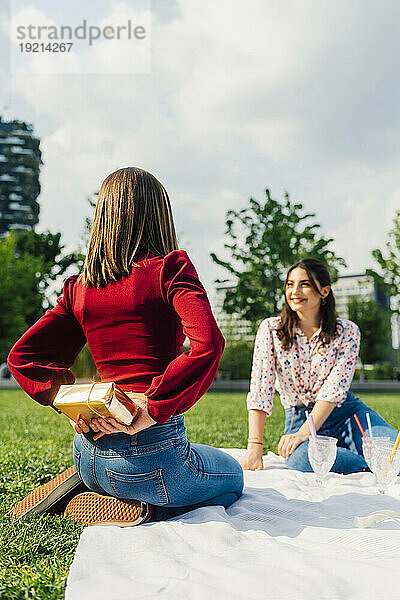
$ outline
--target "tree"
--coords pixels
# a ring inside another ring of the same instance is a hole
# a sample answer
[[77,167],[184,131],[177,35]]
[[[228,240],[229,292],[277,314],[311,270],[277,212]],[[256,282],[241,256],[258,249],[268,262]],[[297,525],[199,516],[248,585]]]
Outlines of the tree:
[[[16,257],[20,259],[24,262],[29,257],[35,257],[41,259],[41,268],[36,281],[33,286],[32,290],[31,308],[26,314],[28,325],[32,324],[42,315],[45,310],[49,308],[54,304],[55,296],[58,296],[61,291],[61,279],[71,267],[75,267],[77,271],[81,270],[83,258],[81,254],[76,252],[69,253],[65,253],[65,246],[61,244],[61,233],[54,234],[49,231],[42,233],[37,233],[33,231],[23,231],[15,233],[16,239],[16,244],[15,249]],[[59,285],[54,289],[54,282]],[[50,291],[53,286],[54,295]]]
[[398,301],[400,286],[400,210],[397,210],[395,216],[393,226],[389,233],[388,240],[385,246],[385,256],[381,249],[376,249],[371,252],[379,266],[380,272],[373,270],[368,270],[367,273],[372,275],[377,278],[381,285],[391,296],[396,299],[392,307],[392,311],[400,315],[400,302]]
[[[74,266],[80,271],[81,257],[76,253],[65,254],[60,233],[53,234],[49,232],[38,234],[31,230],[21,232],[10,232],[8,236],[0,238],[0,363],[4,360],[10,348],[19,335],[37,320],[48,308],[54,304],[54,300],[48,290],[70,267]],[[60,289],[57,289],[55,295],[59,295]]]
[[[378,265],[378,270],[368,269],[367,273],[374,276],[382,290],[388,294],[391,298],[391,309],[393,320],[394,329],[397,330],[397,335],[399,335],[400,329],[400,210],[396,210],[392,229],[389,231],[388,240],[385,245],[384,252],[380,249],[376,249],[372,251],[372,255]],[[400,349],[397,349],[396,358],[397,365],[399,366],[400,354]]]
[[[248,207],[239,211],[229,210],[226,215],[226,234],[230,240],[223,245],[231,255],[231,261],[224,261],[212,253],[211,257],[214,262],[228,271],[235,281],[235,287],[226,292],[223,308],[228,314],[237,313],[243,318],[252,322],[255,329],[261,319],[278,312],[282,296],[286,271],[289,266],[301,258],[309,256],[319,259],[326,263],[330,269],[335,281],[338,266],[346,266],[344,259],[336,256],[330,245],[333,240],[325,238],[319,233],[320,225],[313,221],[315,213],[303,213],[303,205],[299,203],[292,203],[287,192],[282,203],[272,198],[268,189],[266,189],[266,199],[263,204],[250,197]],[[228,279],[215,281],[222,284]]]
[[390,320],[390,310],[381,307],[376,300],[361,298],[355,296],[347,303],[348,318],[353,321],[359,326],[361,334],[361,339],[359,357],[363,367],[366,364],[373,364],[377,362],[383,362],[387,359],[390,348],[391,331]]
[[0,238],[0,362],[4,361],[6,356],[14,341],[30,324],[29,317],[33,307],[37,308],[37,299],[34,292],[38,285],[40,273],[43,269],[43,260],[39,257],[26,254],[18,258],[16,253],[17,235],[11,232],[6,238]]

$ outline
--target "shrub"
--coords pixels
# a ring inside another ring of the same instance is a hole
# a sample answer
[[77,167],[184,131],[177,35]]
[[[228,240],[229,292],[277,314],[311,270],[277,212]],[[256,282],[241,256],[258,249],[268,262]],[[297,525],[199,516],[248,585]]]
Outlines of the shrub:
[[246,341],[242,340],[231,342],[227,340],[223,355],[221,359],[219,370],[224,379],[249,379],[251,374],[251,370],[253,350],[253,345]]

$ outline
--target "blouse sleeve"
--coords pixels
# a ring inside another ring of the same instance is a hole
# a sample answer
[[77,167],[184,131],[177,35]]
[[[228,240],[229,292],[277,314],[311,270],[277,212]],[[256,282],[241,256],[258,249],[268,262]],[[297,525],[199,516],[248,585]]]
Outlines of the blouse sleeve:
[[316,397],[316,401],[322,400],[331,402],[340,406],[345,400],[353,378],[359,351],[360,343],[360,331],[357,325],[347,320],[338,351],[336,360],[329,374],[320,388]]
[[52,310],[48,310],[34,325],[27,330],[11,349],[7,360],[10,372],[27,394],[42,405],[51,405],[61,384],[73,384],[76,379],[69,369],[86,342],[84,333],[72,310],[72,296],[74,284],[78,276],[72,276],[65,281],[63,289],[63,296],[58,299],[56,305]]
[[275,390],[275,354],[272,333],[267,320],[264,320],[260,325],[256,337],[254,351],[250,385],[250,390],[247,396],[247,406],[248,410],[253,409],[263,410],[269,415],[271,415]]
[[224,339],[214,319],[205,289],[199,280],[194,267],[185,251],[172,251],[165,257],[160,272],[160,286],[163,299],[176,312],[182,323],[184,335],[190,340],[190,350],[181,354],[170,362],[163,374],[155,377],[145,393],[148,398],[148,412],[158,423],[165,423],[172,415],[179,414],[189,409],[207,390],[215,377],[224,346]]

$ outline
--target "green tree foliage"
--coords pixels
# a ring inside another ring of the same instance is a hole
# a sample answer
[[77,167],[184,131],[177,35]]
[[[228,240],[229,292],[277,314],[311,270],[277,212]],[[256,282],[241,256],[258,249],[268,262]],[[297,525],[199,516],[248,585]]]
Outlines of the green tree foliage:
[[7,237],[0,239],[0,362],[4,361],[7,354],[14,341],[29,325],[29,320],[32,310],[38,309],[38,299],[33,292],[39,284],[40,273],[43,269],[43,258],[26,254],[17,257],[16,249],[17,241],[16,234],[11,233]]
[[272,198],[268,189],[266,189],[266,200],[262,203],[250,198],[248,207],[239,211],[229,210],[226,215],[226,234],[229,241],[223,245],[231,254],[231,260],[225,261],[217,257],[215,253],[211,253],[212,261],[226,269],[235,283],[235,288],[227,291],[224,302],[224,310],[229,314],[238,313],[243,318],[253,323],[255,329],[260,320],[268,316],[277,314],[281,302],[286,271],[288,267],[299,259],[309,256],[322,260],[329,266],[334,281],[337,276],[338,266],[346,266],[345,261],[336,255],[330,247],[333,239],[323,237],[320,233],[320,225],[314,221],[315,213],[305,213],[302,204],[291,202],[288,193],[281,202]]
[[391,337],[390,310],[381,307],[378,302],[372,299],[368,299],[360,298],[355,296],[347,304],[348,315],[349,319],[353,321],[359,326],[361,334],[361,340],[359,357],[362,364],[371,364],[384,362],[391,350],[389,344]]
[[44,233],[37,233],[33,231],[23,231],[16,234],[16,255],[20,260],[25,261],[27,256],[40,258],[42,262],[42,266],[36,283],[32,291],[33,300],[31,305],[31,309],[27,315],[28,325],[33,324],[43,313],[48,308],[54,304],[54,296],[49,296],[49,288],[54,287],[54,283],[58,281],[58,288],[54,290],[57,296],[61,292],[62,278],[71,267],[76,271],[80,271],[82,264],[82,256],[78,253],[74,252],[70,253],[65,253],[65,247],[61,243],[61,233],[52,233],[48,231]]
[[[57,278],[62,276],[70,267],[75,266],[76,270],[80,270],[80,256],[75,253],[66,254],[61,243],[61,233],[53,234],[49,232],[39,234],[33,231],[22,232],[10,232],[9,235],[0,239],[0,324],[0,363],[4,360],[10,348],[19,335],[37,320],[50,306],[54,305],[54,298],[49,300],[48,287],[52,285],[57,287]],[[60,288],[56,290],[58,296]]]
[[371,269],[366,272],[376,277],[387,292],[396,299],[392,308],[393,311],[400,315],[400,304],[399,300],[400,288],[400,210],[397,210],[395,216],[393,226],[389,233],[388,239],[383,253],[381,249],[372,250],[372,254],[379,266],[379,272]]

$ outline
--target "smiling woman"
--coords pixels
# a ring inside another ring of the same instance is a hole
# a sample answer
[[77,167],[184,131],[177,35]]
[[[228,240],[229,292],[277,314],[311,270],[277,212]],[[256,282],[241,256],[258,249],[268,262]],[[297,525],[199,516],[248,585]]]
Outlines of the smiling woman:
[[329,273],[325,265],[319,260],[309,258],[296,262],[288,271],[285,284],[285,296],[286,302],[281,315],[281,323],[279,337],[282,341],[284,349],[288,350],[293,343],[295,330],[298,324],[301,323],[301,330],[310,338],[321,326],[321,340],[325,343],[329,343],[334,335],[338,327],[335,309],[335,303]]
[[311,258],[305,258],[292,265],[288,271],[285,284],[285,305],[280,316],[265,319],[260,326],[256,338],[250,389],[247,400],[249,412],[249,429],[248,450],[242,462],[243,467],[251,470],[262,469],[263,432],[266,416],[271,414],[275,390],[279,392],[286,415],[284,434],[278,443],[278,453],[286,459],[290,468],[305,471],[312,471],[308,458],[308,442],[310,431],[305,412],[310,410],[319,435],[331,436],[338,439],[337,459],[331,470],[341,473],[349,473],[368,469],[362,454],[362,438],[353,416],[357,415],[363,426],[367,430],[366,413],[370,414],[373,435],[388,436],[395,442],[398,432],[387,424],[378,413],[370,409],[349,391],[359,351],[360,333],[356,324],[348,320],[338,318],[328,270],[322,262]]

